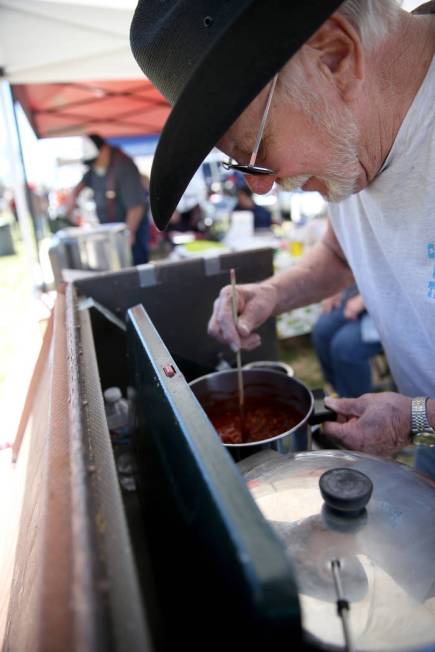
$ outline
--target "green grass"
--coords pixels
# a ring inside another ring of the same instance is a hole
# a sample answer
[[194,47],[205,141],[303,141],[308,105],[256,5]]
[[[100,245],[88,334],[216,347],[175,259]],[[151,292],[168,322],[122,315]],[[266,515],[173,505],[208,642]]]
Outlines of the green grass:
[[324,380],[318,360],[310,341],[310,337],[306,335],[296,337],[293,337],[286,340],[282,340],[278,342],[278,358],[293,367],[296,377],[304,383],[311,389],[323,388]]

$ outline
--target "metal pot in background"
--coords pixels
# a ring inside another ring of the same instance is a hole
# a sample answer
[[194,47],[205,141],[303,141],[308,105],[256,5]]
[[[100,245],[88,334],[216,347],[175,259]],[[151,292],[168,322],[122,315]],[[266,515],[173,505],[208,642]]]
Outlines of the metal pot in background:
[[[322,405],[315,405],[314,395],[302,382],[279,371],[272,371],[268,369],[249,369],[243,368],[243,376],[245,397],[255,396],[263,400],[269,397],[280,400],[281,404],[286,404],[293,414],[295,410],[300,414],[300,418],[294,427],[273,437],[264,439],[260,441],[236,444],[224,443],[237,461],[264,449],[272,449],[283,454],[311,449],[311,425],[335,418],[335,414]],[[237,370],[228,370],[213,373],[196,379],[190,383],[190,387],[204,409],[206,413],[210,406],[223,405],[234,399],[238,391]]]
[[101,224],[96,227],[73,227],[59,230],[53,238],[53,243],[49,251],[49,255],[52,266],[56,284],[62,281],[62,269],[72,269],[90,271],[116,271],[132,265],[132,257],[129,242],[129,232],[125,223],[111,223],[109,224]]

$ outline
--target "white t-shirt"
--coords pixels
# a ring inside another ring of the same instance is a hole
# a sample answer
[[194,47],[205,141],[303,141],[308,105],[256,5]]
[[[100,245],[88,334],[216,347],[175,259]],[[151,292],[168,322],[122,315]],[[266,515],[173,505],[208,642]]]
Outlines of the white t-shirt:
[[389,155],[377,177],[366,189],[337,205],[330,205],[331,222],[337,237],[351,267],[362,296],[380,334],[395,381],[401,393],[412,396],[421,395],[435,396],[435,56],[427,74],[401,126]]

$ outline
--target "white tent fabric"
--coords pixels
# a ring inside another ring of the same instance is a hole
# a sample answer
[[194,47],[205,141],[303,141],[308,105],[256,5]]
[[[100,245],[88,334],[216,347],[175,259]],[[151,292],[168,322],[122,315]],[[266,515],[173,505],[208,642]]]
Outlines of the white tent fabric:
[[[6,79],[13,83],[61,82],[100,79],[131,79],[144,77],[131,54],[129,43],[129,27],[137,0],[39,0],[0,0],[0,66]],[[424,0],[404,0],[401,3],[404,9],[411,10]]]
[[136,0],[54,0],[0,0],[0,66],[3,70],[3,76],[11,83],[61,82],[100,79],[143,79],[143,75],[132,56],[129,44],[129,30]]
[[[102,79],[106,80],[143,78],[143,74],[139,69],[131,53],[129,45],[129,27],[137,0],[0,0],[0,66],[6,79],[13,83],[61,82]],[[402,7],[410,11],[425,0],[401,0]]]

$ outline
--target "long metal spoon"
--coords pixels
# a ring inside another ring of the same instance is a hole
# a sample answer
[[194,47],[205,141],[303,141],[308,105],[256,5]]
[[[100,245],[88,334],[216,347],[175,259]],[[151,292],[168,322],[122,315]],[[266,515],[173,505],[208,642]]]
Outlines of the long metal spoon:
[[[244,391],[243,376],[241,358],[241,351],[240,347],[236,354],[238,384],[239,406],[240,413],[241,433],[242,442],[244,441],[245,429],[244,397]],[[236,326],[238,321],[236,287],[236,277],[235,268],[230,268],[230,277],[232,292],[232,307],[233,319]]]

